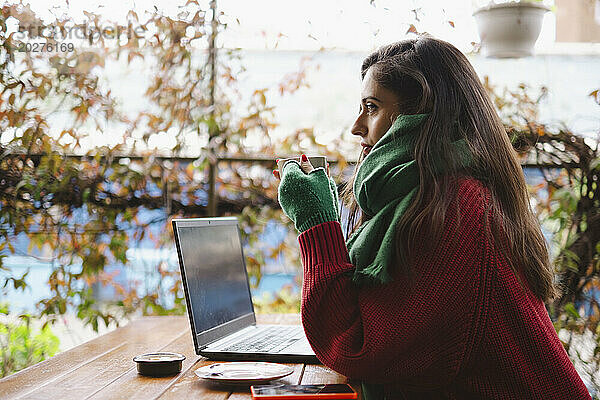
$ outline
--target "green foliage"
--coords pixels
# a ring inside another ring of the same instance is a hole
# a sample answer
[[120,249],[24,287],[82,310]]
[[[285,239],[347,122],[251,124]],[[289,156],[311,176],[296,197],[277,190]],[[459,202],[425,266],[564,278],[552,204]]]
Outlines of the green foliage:
[[569,316],[575,319],[577,319],[581,318],[581,317],[575,308],[575,306],[571,303],[567,303],[564,307],[565,310]]
[[28,314],[19,315],[17,321],[10,323],[8,319],[9,311],[8,303],[1,303],[0,309],[0,378],[6,376],[51,357],[58,351],[59,345],[59,339],[52,333],[51,329],[47,324],[38,330],[34,330],[32,326],[34,319]]

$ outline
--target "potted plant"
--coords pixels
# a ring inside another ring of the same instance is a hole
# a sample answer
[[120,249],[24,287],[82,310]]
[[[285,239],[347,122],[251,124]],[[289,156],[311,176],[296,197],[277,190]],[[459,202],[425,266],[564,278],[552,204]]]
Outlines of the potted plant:
[[551,9],[544,4],[542,0],[523,0],[500,3],[492,2],[476,10],[473,14],[476,20],[481,41],[481,51],[485,56],[503,58],[515,58],[533,55],[533,49],[541,30],[544,14]]

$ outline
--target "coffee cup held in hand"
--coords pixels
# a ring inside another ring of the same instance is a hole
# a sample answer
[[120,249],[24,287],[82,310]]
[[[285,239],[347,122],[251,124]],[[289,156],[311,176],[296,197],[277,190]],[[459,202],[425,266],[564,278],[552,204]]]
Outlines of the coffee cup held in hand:
[[[322,167],[326,170],[327,161],[325,156],[307,156],[314,169],[315,168]],[[300,157],[291,157],[293,158],[279,159],[277,163],[279,174],[282,175],[285,164],[292,160],[298,161],[296,162],[301,163]]]

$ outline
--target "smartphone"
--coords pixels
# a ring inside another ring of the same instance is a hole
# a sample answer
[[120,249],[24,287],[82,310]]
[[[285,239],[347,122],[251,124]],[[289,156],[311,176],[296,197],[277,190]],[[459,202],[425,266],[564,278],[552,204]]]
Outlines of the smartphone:
[[300,385],[292,385],[279,384],[275,385],[267,385],[251,386],[252,399],[263,400],[288,399],[292,400],[299,399],[357,399],[357,393],[352,387],[347,384],[322,384]]

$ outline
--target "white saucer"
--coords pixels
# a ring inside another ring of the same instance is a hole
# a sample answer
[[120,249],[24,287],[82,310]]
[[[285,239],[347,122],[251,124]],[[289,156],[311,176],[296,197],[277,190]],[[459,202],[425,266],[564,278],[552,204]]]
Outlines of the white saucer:
[[293,373],[294,369],[291,367],[276,363],[260,362],[227,362],[225,363],[216,363],[195,369],[195,373],[198,377],[215,382],[242,384],[260,383],[267,382],[284,377]]

